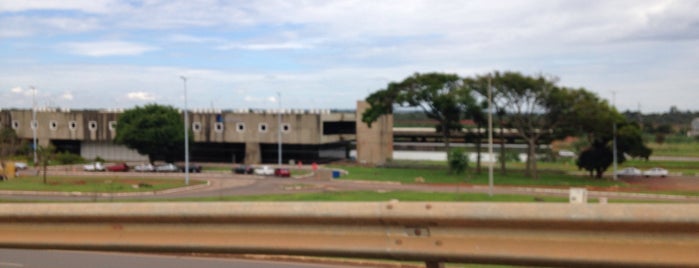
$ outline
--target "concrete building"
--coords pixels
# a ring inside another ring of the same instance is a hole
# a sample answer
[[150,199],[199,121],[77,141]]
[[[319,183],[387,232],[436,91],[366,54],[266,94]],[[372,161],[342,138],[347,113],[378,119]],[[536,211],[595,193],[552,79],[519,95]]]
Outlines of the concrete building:
[[699,118],[694,118],[696,119],[692,120],[690,127],[690,129],[688,132],[688,136],[693,137],[699,136]]
[[[278,150],[278,130],[282,132],[282,143],[283,161],[300,160],[304,162],[342,159],[346,157],[351,142],[355,140],[356,126],[356,113],[332,113],[327,110],[246,110],[242,111],[205,109],[195,109],[188,113],[193,143],[190,153],[192,161],[227,162],[255,164],[260,163],[276,163]],[[0,127],[12,127],[20,138],[28,140],[33,139],[33,129],[36,128],[38,143],[41,147],[51,143],[59,150],[78,154],[87,159],[93,159],[98,156],[106,160],[119,161],[146,161],[147,157],[139,154],[135,151],[112,142],[116,135],[116,126],[119,116],[124,110],[79,110],[57,109],[38,109],[36,113],[36,122],[32,122],[32,109],[13,109],[0,111]],[[277,123],[281,113],[281,126]]]

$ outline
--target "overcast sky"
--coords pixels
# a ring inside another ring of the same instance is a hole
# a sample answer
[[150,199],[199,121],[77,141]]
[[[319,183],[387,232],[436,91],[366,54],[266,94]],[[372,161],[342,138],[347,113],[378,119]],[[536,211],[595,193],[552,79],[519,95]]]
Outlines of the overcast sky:
[[699,110],[699,1],[647,1],[639,0],[617,1],[506,1],[408,0],[316,1],[126,0],[64,0],[58,1],[0,0],[0,108],[31,108],[31,86],[37,88],[37,104],[73,108],[126,108],[155,102],[183,108],[183,76],[187,77],[189,107],[229,109],[252,108],[277,108],[276,92],[280,92],[284,108],[330,108],[353,109],[357,100],[363,99],[370,93],[417,72],[450,72],[465,76],[481,75],[494,70],[510,70],[532,75],[541,73],[558,77],[561,85],[586,88],[611,101],[615,91],[617,108],[652,112],[667,111],[673,104],[681,110]]

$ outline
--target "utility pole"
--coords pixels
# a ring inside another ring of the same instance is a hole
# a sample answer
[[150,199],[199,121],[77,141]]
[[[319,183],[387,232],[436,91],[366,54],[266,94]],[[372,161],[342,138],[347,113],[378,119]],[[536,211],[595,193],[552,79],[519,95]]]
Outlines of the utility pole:
[[280,92],[277,92],[278,100],[278,110],[279,108],[278,115],[278,166],[281,167],[282,163],[282,111],[281,96]]
[[[491,78],[488,74],[488,131],[489,153],[489,158],[493,158],[493,131],[492,116],[493,112],[492,103],[492,97]],[[493,196],[494,181],[493,174],[493,169],[494,161],[489,161],[489,196]]]
[[33,158],[34,164],[36,167],[38,163],[37,150],[37,133],[38,123],[36,117],[36,90],[34,86],[30,86],[30,87],[32,91],[32,119],[31,126],[33,134]]
[[184,143],[185,147],[185,185],[189,185],[189,154],[188,127],[189,124],[188,121],[187,93],[187,79],[184,75],[179,77],[183,80],[184,88],[184,131],[185,139]]
[[[615,120],[613,123],[613,179],[614,181],[618,180],[617,169],[617,126]],[[616,91],[612,91],[613,96],[612,101],[613,106],[616,111],[615,105],[615,101]]]

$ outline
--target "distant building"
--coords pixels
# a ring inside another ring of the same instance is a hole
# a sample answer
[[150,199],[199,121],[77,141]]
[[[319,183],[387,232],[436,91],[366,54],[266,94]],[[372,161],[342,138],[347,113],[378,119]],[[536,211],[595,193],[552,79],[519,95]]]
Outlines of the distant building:
[[691,127],[688,133],[688,136],[692,137],[699,136],[699,118],[695,118],[691,123]]

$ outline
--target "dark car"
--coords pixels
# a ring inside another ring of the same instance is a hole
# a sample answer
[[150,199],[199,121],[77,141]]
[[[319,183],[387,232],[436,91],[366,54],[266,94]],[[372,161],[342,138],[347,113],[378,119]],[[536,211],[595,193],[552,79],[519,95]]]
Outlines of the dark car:
[[[189,168],[189,172],[192,173],[200,173],[202,170],[202,166],[198,165],[190,165]],[[179,166],[179,168],[183,171],[181,172],[185,172],[185,167],[183,166]]]
[[253,166],[241,165],[234,168],[232,169],[233,173],[238,174],[253,174],[254,170]]
[[286,168],[276,168],[274,171],[274,175],[278,177],[290,177],[291,175],[290,170]]
[[129,171],[129,166],[124,163],[120,163],[115,165],[107,166],[106,169],[107,171],[116,172],[125,172]]

